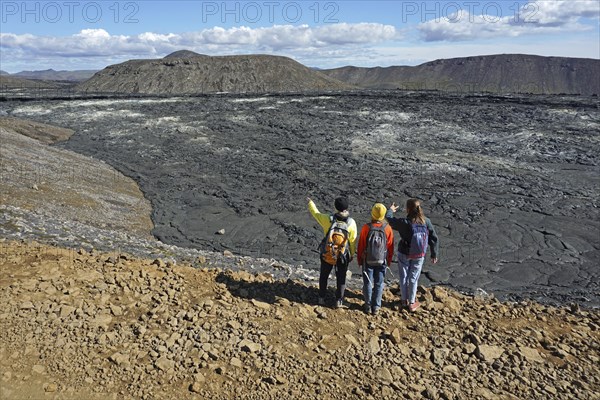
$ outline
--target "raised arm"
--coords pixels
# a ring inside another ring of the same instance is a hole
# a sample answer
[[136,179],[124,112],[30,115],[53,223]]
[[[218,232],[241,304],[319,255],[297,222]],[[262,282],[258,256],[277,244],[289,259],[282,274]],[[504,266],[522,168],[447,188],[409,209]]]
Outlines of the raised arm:
[[394,211],[388,210],[385,217],[389,224],[391,228],[399,232],[401,237],[402,238],[406,238],[407,233],[410,234],[410,231],[407,232],[407,228],[410,228],[410,225],[406,223],[406,218],[398,218],[394,217]]
[[308,207],[309,211],[311,214],[323,229],[324,231],[330,228],[331,223],[330,219],[330,215],[326,214],[320,213],[317,207],[313,201],[309,198],[307,198],[308,202]]

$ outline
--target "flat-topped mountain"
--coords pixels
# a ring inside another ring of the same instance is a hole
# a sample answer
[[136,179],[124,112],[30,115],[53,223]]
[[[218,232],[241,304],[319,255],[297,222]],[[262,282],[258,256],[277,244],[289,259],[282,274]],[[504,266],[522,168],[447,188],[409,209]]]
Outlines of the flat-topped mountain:
[[437,90],[446,91],[505,93],[565,94],[578,94],[587,95],[600,94],[600,60],[579,58],[551,57],[517,54],[496,55],[436,60],[412,67],[404,66],[365,68],[351,66],[320,71],[321,73],[350,84],[365,88],[378,89]]
[[207,56],[187,51],[178,51],[162,59],[142,60],[132,60],[116,65],[112,65],[97,73],[89,80],[78,85],[76,90],[91,92],[161,94],[188,94],[218,92],[280,92],[347,89],[351,86],[313,70],[289,58],[280,56],[263,55]]

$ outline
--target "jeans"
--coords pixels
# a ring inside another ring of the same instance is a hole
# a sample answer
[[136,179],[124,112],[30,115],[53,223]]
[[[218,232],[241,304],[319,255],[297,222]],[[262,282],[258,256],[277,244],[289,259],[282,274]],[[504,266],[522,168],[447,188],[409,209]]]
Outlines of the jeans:
[[384,279],[386,271],[386,266],[373,267],[365,266],[362,273],[363,281],[363,292],[365,303],[371,305],[372,310],[379,310],[381,307],[382,297],[384,285]]
[[418,283],[425,257],[423,257],[416,259],[408,259],[408,256],[398,252],[398,260],[401,292],[402,300],[404,301],[408,300],[409,304],[415,303]]
[[[336,294],[336,300],[343,300],[344,296],[345,289],[346,283],[346,276],[348,268],[348,263],[345,259],[345,257],[340,257],[336,265],[336,281],[337,285]],[[319,297],[325,298],[327,291],[327,285],[329,276],[334,266],[327,263],[321,260],[320,274],[319,285]]]

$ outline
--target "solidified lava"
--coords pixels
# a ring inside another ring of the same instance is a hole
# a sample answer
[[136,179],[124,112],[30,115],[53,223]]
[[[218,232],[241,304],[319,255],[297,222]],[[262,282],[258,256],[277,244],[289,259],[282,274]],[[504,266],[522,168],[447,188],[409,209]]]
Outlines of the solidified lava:
[[[316,248],[322,234],[306,210],[305,197],[310,194],[322,211],[332,210],[334,197],[341,194],[350,197],[351,211],[359,226],[368,221],[370,208],[375,201],[403,203],[408,197],[422,198],[425,211],[435,225],[441,240],[440,264],[426,263],[423,280],[471,290],[482,288],[500,295],[599,304],[600,225],[599,208],[600,112],[595,98],[550,96],[514,97],[364,91],[343,93],[271,95],[206,95],[201,97],[51,101],[1,104],[8,114],[74,129],[76,133],[62,147],[102,159],[136,180],[153,206],[154,235],[167,243],[278,259],[318,267]],[[214,234],[224,228],[225,235]]]

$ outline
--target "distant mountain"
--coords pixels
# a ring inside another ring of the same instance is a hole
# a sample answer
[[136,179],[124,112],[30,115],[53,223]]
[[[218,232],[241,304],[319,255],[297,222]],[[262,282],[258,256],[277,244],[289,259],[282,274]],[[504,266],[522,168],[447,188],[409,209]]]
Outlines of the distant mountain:
[[180,50],[172,53],[164,57],[165,59],[174,58],[182,58],[201,57],[209,57],[209,56],[201,54],[188,50]]
[[90,79],[76,86],[76,90],[92,92],[163,94],[191,94],[213,92],[279,92],[348,89],[349,85],[315,71],[287,57],[262,55],[208,56],[186,51],[180,51],[169,55],[162,59],[144,60],[132,60],[116,65],[112,65],[97,73]]
[[506,93],[567,94],[578,94],[587,95],[600,94],[600,60],[579,58],[550,57],[516,54],[501,54],[503,55],[480,56],[437,60],[412,67],[402,66],[363,68],[351,66],[320,71],[321,73],[349,84],[365,88],[378,89],[437,90],[446,91]]
[[9,73],[3,70],[0,70],[0,75],[10,75]]
[[47,70],[31,71],[22,71],[11,75],[20,78],[39,80],[70,81],[75,82],[84,81],[92,77],[98,70],[83,70],[65,71],[67,70],[56,71],[52,69]]
[[38,80],[32,80],[16,77],[12,75],[0,75],[0,90],[13,89],[37,88],[41,89],[45,89],[58,88],[62,86],[58,83],[50,82]]

